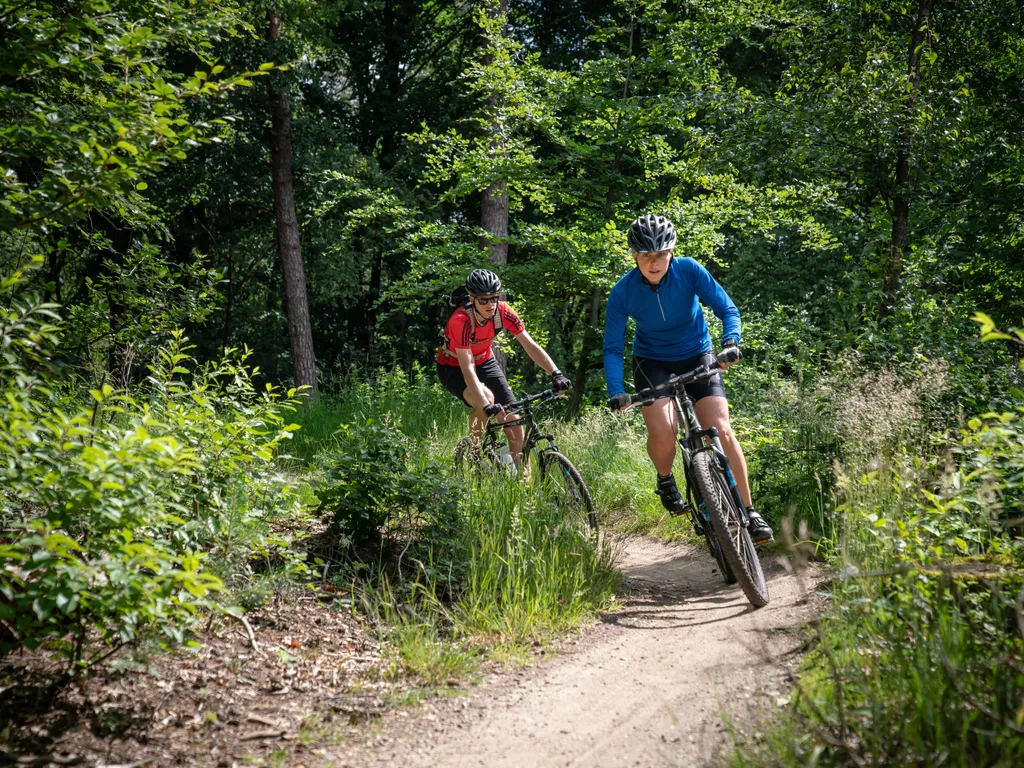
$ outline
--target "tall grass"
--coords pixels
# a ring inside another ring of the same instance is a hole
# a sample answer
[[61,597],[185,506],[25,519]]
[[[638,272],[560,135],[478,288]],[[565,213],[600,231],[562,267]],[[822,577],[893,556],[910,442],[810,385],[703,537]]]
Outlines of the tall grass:
[[409,674],[427,686],[437,686],[447,679],[472,673],[486,649],[499,649],[501,653],[549,641],[560,633],[579,628],[609,603],[619,578],[614,566],[614,552],[586,531],[568,525],[537,491],[510,477],[490,477],[465,500],[455,535],[461,538],[453,547],[466,555],[464,574],[451,595],[451,583],[437,578],[429,551],[423,560],[413,563],[412,581],[394,585],[383,575],[374,587],[367,588],[367,604],[379,620],[394,654],[392,671]]
[[467,547],[470,565],[466,583],[454,610],[460,624],[467,629],[516,641],[537,640],[580,625],[598,609],[606,606],[619,579],[614,569],[614,555],[608,546],[603,546],[585,529],[567,525],[557,509],[551,506],[539,492],[513,480],[493,476],[479,489],[468,505],[466,521]]
[[931,434],[925,428],[928,405],[942,379],[937,368],[902,382],[872,373],[833,382],[832,399],[844,462],[836,466],[834,563],[839,573],[832,585],[833,608],[812,631],[813,650],[805,660],[792,702],[763,745],[744,745],[729,761],[734,765],[778,766],[807,765],[1012,766],[1024,762],[1024,590],[1024,546],[1012,527],[1004,525],[1003,505],[1017,493],[1013,486],[1024,460],[1019,450],[1021,431],[1013,415],[977,421],[959,434]]
[[301,426],[289,447],[289,454],[304,464],[312,463],[320,453],[341,448],[337,431],[342,424],[362,423],[370,419],[389,420],[411,438],[430,443],[433,452],[450,456],[454,444],[467,428],[468,409],[443,389],[430,372],[415,368],[410,374],[398,368],[361,381],[354,377],[321,396],[318,400],[295,414],[295,422]]
[[[370,570],[378,575],[363,586],[370,611],[377,617],[393,651],[393,671],[411,675],[427,686],[435,686],[448,677],[467,674],[478,664],[481,649],[499,649],[501,655],[548,641],[558,634],[579,627],[609,603],[618,579],[612,550],[584,531],[569,525],[543,495],[543,490],[514,477],[494,476],[477,483],[452,475],[446,485],[458,493],[458,504],[444,520],[430,510],[419,521],[388,528],[389,539],[374,551]],[[392,372],[378,376],[374,383],[354,383],[333,394],[327,394],[300,415],[303,428],[291,452],[308,472],[329,478],[339,456],[369,452],[364,439],[405,439],[410,448],[402,466],[380,465],[392,475],[401,473],[405,482],[437,483],[437,462],[450,467],[455,444],[466,431],[468,410],[428,376]],[[560,448],[577,463],[591,487],[607,489],[597,495],[603,516],[609,518],[615,505],[644,499],[639,488],[623,493],[601,477],[615,464],[616,440],[596,440],[586,425],[568,426],[539,411],[545,430],[553,430]],[[359,498],[371,505],[395,496],[392,484],[375,489],[372,477],[360,477]],[[619,466],[623,484],[635,481]],[[357,552],[350,549],[348,567],[351,571]],[[367,428],[367,422],[387,426],[383,429]]]

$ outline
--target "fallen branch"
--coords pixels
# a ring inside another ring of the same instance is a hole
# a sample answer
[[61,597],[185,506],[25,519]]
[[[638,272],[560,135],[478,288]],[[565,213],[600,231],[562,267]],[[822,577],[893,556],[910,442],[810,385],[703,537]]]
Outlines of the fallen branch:
[[282,738],[286,733],[288,729],[277,729],[275,730],[259,731],[240,737],[239,741],[247,741],[263,739],[278,738]]
[[85,762],[84,756],[74,755],[60,756],[52,754],[41,755],[37,756],[27,755],[18,755],[9,751],[3,750],[0,754],[11,763],[18,766],[44,766],[53,764],[64,766],[76,765]]
[[268,726],[269,728],[280,729],[281,725],[277,722],[254,713],[252,713],[247,716],[247,722],[253,722]]
[[259,650],[253,630],[247,619],[242,615],[236,615],[232,613],[228,614],[242,623],[247,633],[251,645],[254,651],[258,651]]

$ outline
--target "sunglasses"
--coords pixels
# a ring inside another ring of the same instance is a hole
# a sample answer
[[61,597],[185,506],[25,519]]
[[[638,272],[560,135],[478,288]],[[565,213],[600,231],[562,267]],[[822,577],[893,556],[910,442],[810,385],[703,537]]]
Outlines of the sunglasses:
[[474,297],[474,301],[481,305],[488,306],[486,305],[494,304],[498,302],[499,298],[498,296],[491,296],[487,297]]

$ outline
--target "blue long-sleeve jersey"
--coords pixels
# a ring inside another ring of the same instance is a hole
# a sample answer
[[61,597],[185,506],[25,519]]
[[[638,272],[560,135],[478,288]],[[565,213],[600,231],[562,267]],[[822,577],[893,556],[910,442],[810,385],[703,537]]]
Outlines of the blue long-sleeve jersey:
[[633,344],[634,356],[666,361],[678,361],[712,350],[711,338],[698,299],[707,304],[724,325],[723,340],[731,338],[739,342],[741,329],[739,312],[729,296],[704,267],[693,259],[676,257],[672,260],[670,268],[657,286],[652,286],[644,280],[638,268],[631,269],[612,289],[607,302],[603,351],[606,383],[610,397],[625,391],[623,380],[623,361],[626,325],[629,317],[634,318],[636,331]]

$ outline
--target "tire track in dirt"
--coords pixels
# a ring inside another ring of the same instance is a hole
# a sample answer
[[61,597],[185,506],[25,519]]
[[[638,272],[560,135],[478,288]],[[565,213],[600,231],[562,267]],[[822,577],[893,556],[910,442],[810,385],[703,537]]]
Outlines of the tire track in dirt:
[[705,764],[730,741],[723,720],[724,713],[739,723],[785,691],[786,667],[802,640],[798,633],[782,631],[813,618],[816,601],[811,598],[812,580],[795,578],[775,563],[766,568],[772,603],[754,611],[737,587],[723,584],[708,553],[691,547],[637,537],[614,542],[621,550],[619,565],[625,577],[623,607],[602,617],[601,623],[551,662],[518,674],[499,676],[461,699],[443,700],[418,712],[388,715],[377,737],[340,756],[344,765],[452,766],[688,766]]

